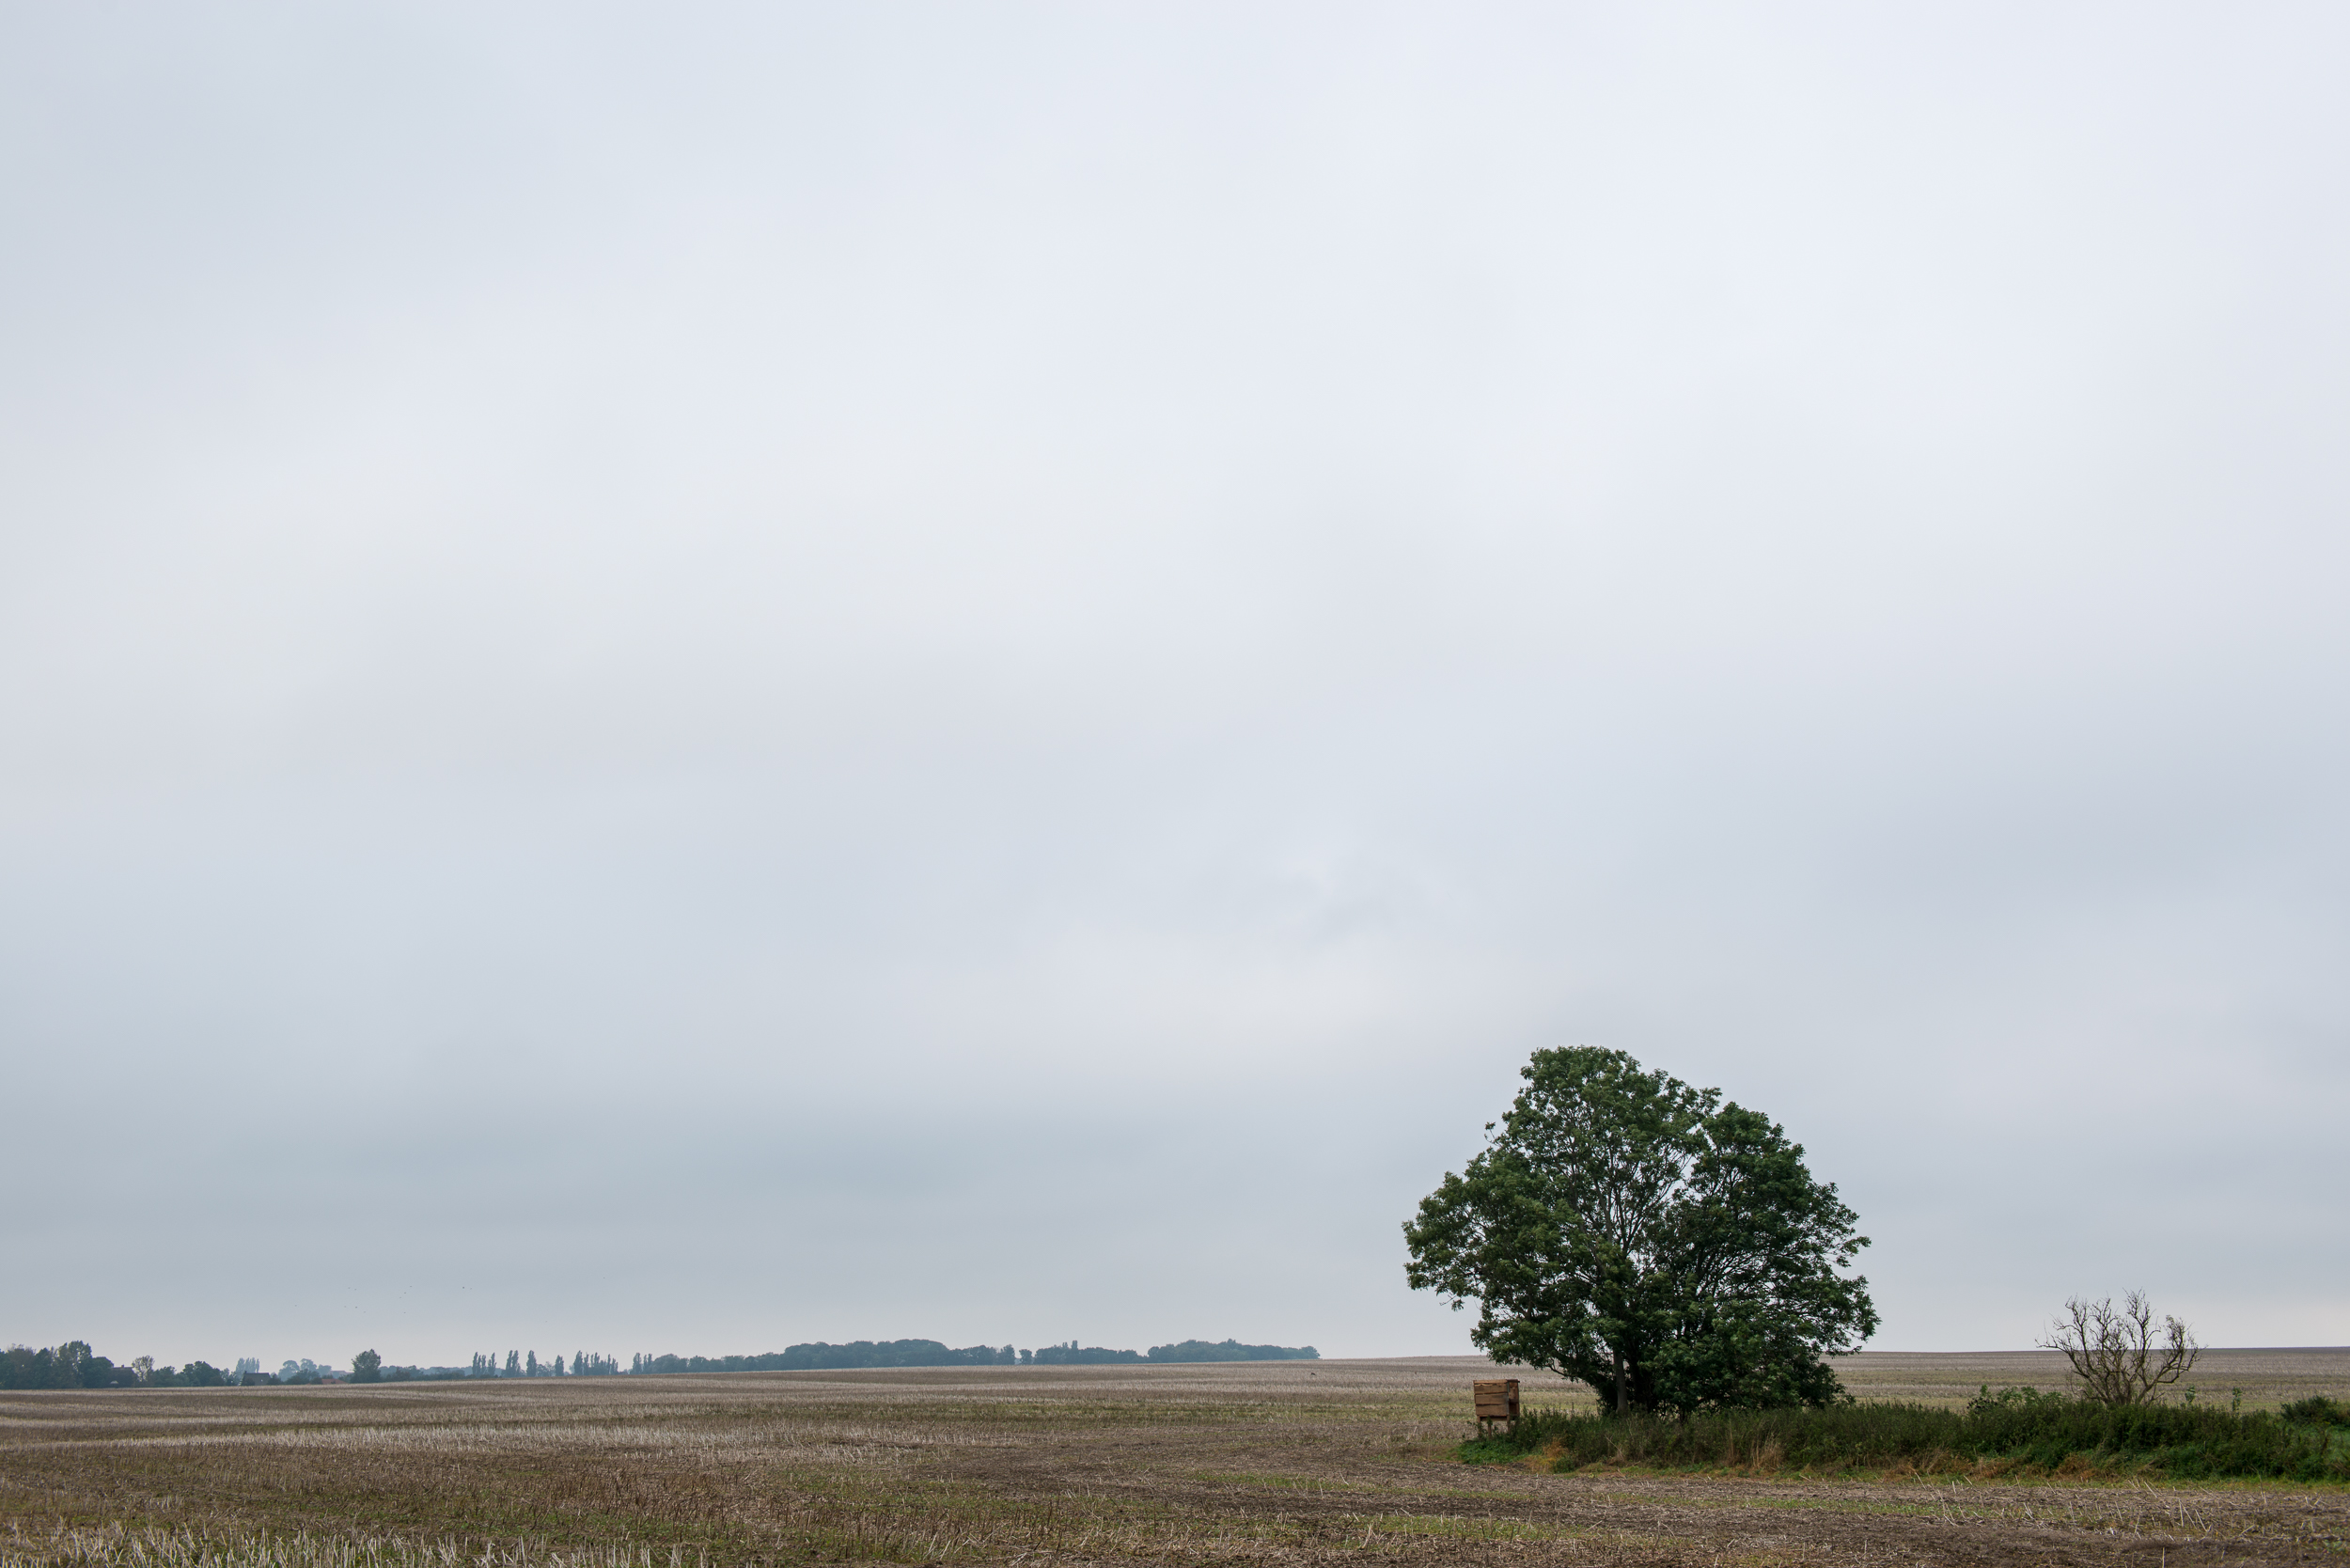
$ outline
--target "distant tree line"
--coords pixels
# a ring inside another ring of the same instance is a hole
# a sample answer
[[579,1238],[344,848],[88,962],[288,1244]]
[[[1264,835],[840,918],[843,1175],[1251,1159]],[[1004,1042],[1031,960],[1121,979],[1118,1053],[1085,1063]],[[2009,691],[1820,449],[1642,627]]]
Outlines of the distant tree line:
[[[305,1358],[286,1360],[274,1374],[263,1372],[258,1357],[238,1358],[227,1372],[199,1359],[182,1367],[158,1366],[147,1356],[120,1365],[94,1353],[86,1341],[74,1341],[39,1350],[18,1345],[0,1353],[0,1389],[164,1388],[313,1384],[345,1379],[360,1383],[620,1375],[625,1371],[615,1356],[583,1351],[542,1361],[534,1351],[475,1354],[464,1367],[386,1365],[372,1348],[353,1356],[349,1374]],[[1031,1350],[980,1345],[955,1349],[931,1339],[795,1344],[778,1352],[716,1356],[637,1354],[625,1370],[628,1375],[903,1367],[1186,1363],[1319,1358],[1314,1347],[1287,1347],[1195,1340],[1152,1347],[1148,1352],[1081,1345],[1076,1340]]]
[[502,1364],[496,1353],[476,1353],[467,1368],[385,1368],[383,1381],[420,1378],[474,1377],[530,1377],[617,1374],[620,1371],[617,1358],[585,1351],[575,1352],[568,1365],[561,1354],[544,1362],[532,1351],[508,1351]]
[[[1081,1347],[1076,1341],[1039,1349],[1032,1354],[1035,1364],[1055,1365],[1117,1364],[1148,1361],[1160,1364],[1319,1359],[1319,1351],[1311,1346],[1244,1345],[1233,1340],[1214,1342],[1193,1340],[1152,1347],[1147,1353],[1093,1346]],[[1029,1360],[1028,1353],[1023,1353],[1023,1362]]]
[[1087,1365],[1152,1362],[1167,1363],[1302,1359],[1319,1359],[1319,1352],[1312,1346],[1244,1345],[1230,1340],[1215,1342],[1194,1340],[1152,1348],[1147,1355],[1132,1350],[1080,1345],[1077,1341],[1032,1349],[981,1346],[953,1348],[930,1339],[887,1341],[818,1342],[793,1345],[781,1352],[723,1356],[636,1356],[628,1370],[632,1374],[998,1365]]
[[1152,1347],[1147,1354],[1151,1361],[1183,1363],[1274,1360],[1319,1360],[1319,1352],[1313,1346],[1287,1347],[1272,1345],[1246,1345],[1229,1340],[1213,1343],[1197,1340]]
[[957,1349],[929,1339],[885,1341],[858,1341],[843,1344],[822,1342],[796,1344],[779,1352],[715,1356],[665,1355],[634,1356],[629,1371],[632,1374],[854,1369],[857,1368],[1017,1364],[1027,1356],[1012,1347],[974,1346]]
[[150,1357],[141,1356],[119,1366],[104,1356],[96,1355],[86,1341],[70,1341],[55,1346],[37,1349],[16,1344],[0,1353],[0,1388],[11,1389],[166,1387],[215,1387],[227,1384],[229,1375],[199,1359],[183,1368],[155,1365]]
[[1081,1347],[1076,1340],[1065,1343],[1038,1348],[1033,1354],[1034,1363],[1043,1365],[1082,1365],[1141,1362],[1145,1356],[1131,1349],[1110,1349],[1095,1346]]

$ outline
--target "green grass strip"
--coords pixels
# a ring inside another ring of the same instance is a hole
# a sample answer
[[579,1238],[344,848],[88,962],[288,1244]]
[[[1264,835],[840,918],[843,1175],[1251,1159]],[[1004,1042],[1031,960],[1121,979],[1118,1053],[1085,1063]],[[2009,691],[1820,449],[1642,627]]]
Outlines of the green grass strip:
[[1560,1468],[1603,1463],[1684,1468],[1778,1466],[1807,1470],[1880,1469],[1948,1459],[2000,1459],[2052,1471],[2076,1457],[2099,1469],[2123,1465],[2186,1479],[2242,1477],[2311,1481],[2350,1481],[2350,1411],[2338,1404],[2295,1416],[2175,1404],[2107,1407],[2055,1396],[2009,1393],[1978,1398],[1964,1412],[1913,1403],[1853,1403],[1809,1409],[1710,1411],[1684,1418],[1531,1412],[1510,1433],[1486,1435],[1462,1446],[1461,1457],[1471,1462],[1512,1462],[1536,1453],[1554,1456]]

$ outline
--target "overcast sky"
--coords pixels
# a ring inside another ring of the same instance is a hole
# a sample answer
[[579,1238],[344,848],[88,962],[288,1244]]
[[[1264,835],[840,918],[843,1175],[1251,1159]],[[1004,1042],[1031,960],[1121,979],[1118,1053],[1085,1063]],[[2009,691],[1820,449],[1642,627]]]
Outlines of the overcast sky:
[[1467,1351],[1469,1319],[1403,1287],[1400,1225],[1508,1103],[1535,1047],[1611,1045],[1777,1118],[1861,1215],[1886,1350],[2024,1347],[2068,1295],[2145,1288],[2216,1344],[2350,1343],[2350,1218],[2340,1191],[2350,1060],[2350,14],[2332,5],[1271,6],[1155,5],[0,7],[0,1341],[89,1340],[110,1356],[460,1361],[475,1350],[732,1353],[859,1336],[1132,1345],[1229,1335],[1354,1356]]

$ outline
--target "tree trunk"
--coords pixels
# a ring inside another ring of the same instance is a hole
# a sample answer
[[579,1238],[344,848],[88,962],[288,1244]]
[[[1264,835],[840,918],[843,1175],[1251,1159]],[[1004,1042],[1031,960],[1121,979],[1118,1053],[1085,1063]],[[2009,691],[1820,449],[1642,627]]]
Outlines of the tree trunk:
[[1627,1369],[1620,1347],[1613,1351],[1616,1378],[1616,1413],[1621,1416],[1628,1412]]

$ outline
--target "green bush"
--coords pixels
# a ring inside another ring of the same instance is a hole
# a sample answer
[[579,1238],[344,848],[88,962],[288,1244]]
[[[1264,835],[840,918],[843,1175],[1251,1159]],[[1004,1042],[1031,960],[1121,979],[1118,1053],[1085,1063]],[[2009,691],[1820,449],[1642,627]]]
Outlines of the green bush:
[[1533,1410],[1511,1430],[1463,1446],[1464,1459],[1495,1463],[1538,1452],[1555,1454],[1561,1468],[1600,1462],[1678,1467],[1778,1466],[1809,1470],[1872,1469],[1941,1461],[2000,1459],[2050,1470],[2077,1456],[2102,1467],[2118,1466],[2187,1478],[2248,1477],[2350,1481],[2350,1458],[2332,1438],[2327,1420],[2175,1404],[2109,1407],[2028,1390],[1985,1391],[1962,1411],[1907,1403],[1847,1403],[1822,1408],[1707,1411],[1680,1419],[1635,1413],[1622,1417]]
[[2321,1396],[2312,1396],[2285,1404],[2280,1412],[2286,1421],[2313,1424],[2350,1426],[2350,1404]]

